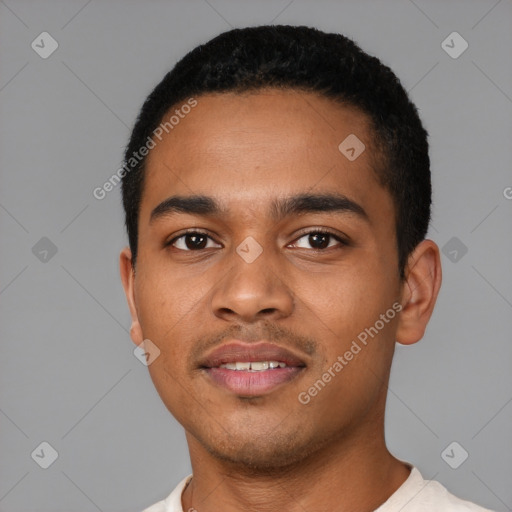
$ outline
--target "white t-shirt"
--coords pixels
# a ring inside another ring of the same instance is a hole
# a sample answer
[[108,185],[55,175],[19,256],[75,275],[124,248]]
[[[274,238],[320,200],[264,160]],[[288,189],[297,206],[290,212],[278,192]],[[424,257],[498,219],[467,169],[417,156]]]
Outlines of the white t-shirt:
[[[412,467],[410,475],[407,479],[387,501],[373,512],[430,512],[434,511],[453,512],[493,512],[470,502],[462,500],[449,493],[445,487],[435,480],[424,480],[418,468]],[[184,512],[181,503],[181,495],[192,475],[189,475],[180,482],[167,498],[147,508],[142,512]]]

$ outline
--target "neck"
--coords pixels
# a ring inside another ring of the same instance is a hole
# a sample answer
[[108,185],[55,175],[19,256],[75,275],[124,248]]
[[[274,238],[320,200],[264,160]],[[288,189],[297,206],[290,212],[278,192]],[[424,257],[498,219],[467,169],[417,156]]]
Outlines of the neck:
[[330,443],[292,466],[278,469],[272,472],[258,473],[212,457],[193,437],[187,434],[193,471],[193,479],[182,495],[183,511],[196,510],[200,512],[216,512],[221,509],[225,512],[239,512],[244,511],[275,512],[285,510],[292,512],[302,512],[306,510],[335,510],[339,512],[371,512],[387,500],[409,476],[410,470],[405,464],[392,456],[386,448],[382,426],[377,434],[375,424],[372,432],[360,433],[356,436]]

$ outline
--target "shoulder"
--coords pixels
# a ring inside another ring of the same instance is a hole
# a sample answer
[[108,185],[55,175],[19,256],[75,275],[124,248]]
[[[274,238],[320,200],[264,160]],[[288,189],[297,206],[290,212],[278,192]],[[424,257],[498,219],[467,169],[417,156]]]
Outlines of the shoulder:
[[444,510],[452,512],[492,512],[488,509],[484,508],[472,502],[464,500],[452,494],[439,482],[432,480],[426,480],[424,490],[411,500],[411,505],[410,509],[405,507],[404,511],[417,512],[431,510],[435,507]]
[[412,467],[410,476],[394,494],[380,507],[374,512],[390,512],[398,510],[402,512],[430,512],[433,510],[442,510],[448,512],[492,512],[490,510],[468,501],[459,498],[452,494],[440,483],[434,480],[425,480],[417,468]]
[[181,496],[186,486],[192,477],[192,475],[189,475],[182,480],[181,480],[171,493],[163,500],[158,502],[143,510],[142,512],[183,512],[181,501]]
[[165,506],[165,501],[163,500],[154,504],[149,507],[145,508],[142,512],[167,512]]

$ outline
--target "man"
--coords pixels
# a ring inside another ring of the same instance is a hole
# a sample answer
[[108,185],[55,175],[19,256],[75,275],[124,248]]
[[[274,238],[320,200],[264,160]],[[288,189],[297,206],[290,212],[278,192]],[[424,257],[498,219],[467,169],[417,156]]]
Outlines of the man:
[[166,499],[148,508],[145,512],[318,511],[481,511],[485,509],[452,496],[440,483],[425,481],[415,467],[394,457],[387,449],[384,436],[385,401],[395,342],[412,345],[422,338],[441,284],[440,249],[425,237],[430,217],[431,191],[427,135],[414,106],[392,71],[345,37],[304,27],[264,26],[226,32],[186,55],[151,93],[142,108],[125,154],[123,197],[130,246],[120,253],[121,275],[132,317],[131,338],[147,352],[150,375],[163,402],[185,429],[193,470]]

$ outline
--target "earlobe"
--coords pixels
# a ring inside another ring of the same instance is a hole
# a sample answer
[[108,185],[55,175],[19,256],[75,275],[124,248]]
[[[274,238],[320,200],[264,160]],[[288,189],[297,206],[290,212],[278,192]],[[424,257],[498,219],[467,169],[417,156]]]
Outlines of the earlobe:
[[413,344],[420,340],[423,336],[428,322],[432,314],[436,302],[442,279],[442,275],[439,248],[432,240],[422,240],[409,257],[405,272],[406,276],[403,284],[402,301],[403,308],[401,312],[397,330],[396,341],[402,344]]
[[120,254],[120,271],[121,279],[128,304],[132,321],[130,332],[130,336],[133,342],[138,346],[144,339],[138,316],[135,299],[135,288],[134,283],[135,275],[132,263],[132,255],[129,247],[125,247]]

